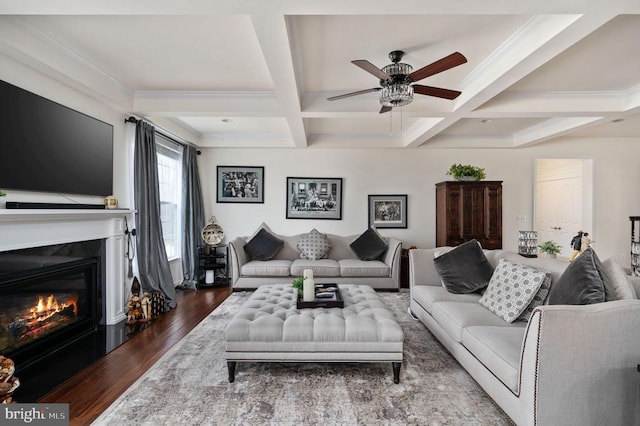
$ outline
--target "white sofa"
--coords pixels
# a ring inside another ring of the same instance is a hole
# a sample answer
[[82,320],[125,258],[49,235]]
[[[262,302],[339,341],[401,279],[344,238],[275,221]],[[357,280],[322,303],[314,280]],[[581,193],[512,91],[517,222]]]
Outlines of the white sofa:
[[393,238],[386,239],[388,247],[381,260],[362,261],[357,258],[349,245],[360,235],[344,236],[325,234],[332,245],[326,259],[313,260],[301,259],[297,247],[297,243],[301,235],[284,236],[271,232],[285,243],[272,260],[263,261],[251,260],[243,248],[250,237],[237,237],[229,243],[229,249],[232,283],[233,289],[254,289],[264,284],[288,283],[302,275],[304,269],[313,269],[316,283],[361,284],[366,284],[375,289],[385,289],[398,290],[400,286],[400,272],[401,242]]
[[[637,370],[640,363],[640,300],[634,299],[612,301],[588,305],[545,305],[535,308],[529,322],[506,322],[479,304],[480,294],[451,294],[443,287],[433,262],[435,249],[416,249],[409,253],[410,310],[448,350],[517,425],[640,425],[640,374]],[[488,261],[495,268],[501,258],[543,269],[552,274],[554,283],[562,274],[569,263],[546,258],[525,258],[514,253],[501,250],[484,250]],[[638,282],[629,278],[636,293],[640,294]]]

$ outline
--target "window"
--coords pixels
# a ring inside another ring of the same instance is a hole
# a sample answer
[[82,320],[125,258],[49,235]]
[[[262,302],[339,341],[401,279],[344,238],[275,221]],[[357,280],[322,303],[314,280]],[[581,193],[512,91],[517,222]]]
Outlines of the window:
[[182,163],[182,145],[168,138],[160,133],[156,132],[155,136],[156,140],[161,217],[162,228],[166,252],[169,260],[179,258],[181,254],[181,245],[180,232],[182,220],[181,216],[182,214],[181,197],[182,191],[181,187]]

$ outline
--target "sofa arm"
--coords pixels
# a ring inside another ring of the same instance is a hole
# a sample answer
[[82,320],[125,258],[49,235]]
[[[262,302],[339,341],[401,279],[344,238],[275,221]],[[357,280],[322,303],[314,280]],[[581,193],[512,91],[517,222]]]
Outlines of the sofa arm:
[[415,249],[409,251],[409,279],[410,287],[427,285],[436,286],[441,286],[441,279],[434,265],[434,253],[437,249]]
[[394,238],[389,238],[388,242],[388,246],[383,262],[390,267],[391,272],[390,275],[398,289],[400,286],[401,257],[402,242]]
[[231,270],[231,281],[232,287],[239,278],[241,267],[248,262],[248,258],[244,249],[244,245],[246,244],[246,239],[243,237],[238,237],[228,243],[229,247],[230,262]]
[[527,424],[550,425],[640,424],[640,373],[636,370],[640,360],[640,300],[620,300],[606,303],[579,306],[559,305],[547,305],[537,308],[532,315],[526,335],[521,363],[521,392],[531,396],[533,419],[527,419]]

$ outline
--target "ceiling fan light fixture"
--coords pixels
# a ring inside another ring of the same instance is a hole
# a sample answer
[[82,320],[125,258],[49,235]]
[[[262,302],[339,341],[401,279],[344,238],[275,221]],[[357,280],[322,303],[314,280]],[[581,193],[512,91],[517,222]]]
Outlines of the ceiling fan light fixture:
[[410,64],[403,63],[397,62],[399,63],[393,63],[386,66],[382,68],[382,71],[392,77],[400,76],[404,77],[407,76],[413,72],[413,68]]
[[[404,106],[412,102],[414,93],[412,85],[410,86],[411,80],[407,77],[413,71],[413,67],[405,63],[395,62],[382,68],[382,71],[392,78],[385,80],[381,80],[380,102],[383,106],[392,107]],[[401,56],[396,58],[399,60]]]
[[412,102],[414,92],[412,86],[402,83],[390,84],[384,86],[380,92],[380,102],[383,106],[392,107],[404,106]]

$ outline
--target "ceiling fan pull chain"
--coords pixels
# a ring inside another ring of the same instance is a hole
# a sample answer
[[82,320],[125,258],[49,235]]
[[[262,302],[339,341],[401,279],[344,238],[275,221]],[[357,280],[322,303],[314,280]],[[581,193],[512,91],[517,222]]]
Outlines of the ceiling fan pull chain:
[[400,134],[402,137],[403,133],[403,108],[401,105],[400,110]]
[[390,111],[389,112],[389,135],[392,136],[393,134],[393,128],[392,124],[393,114],[393,110],[392,110]]

